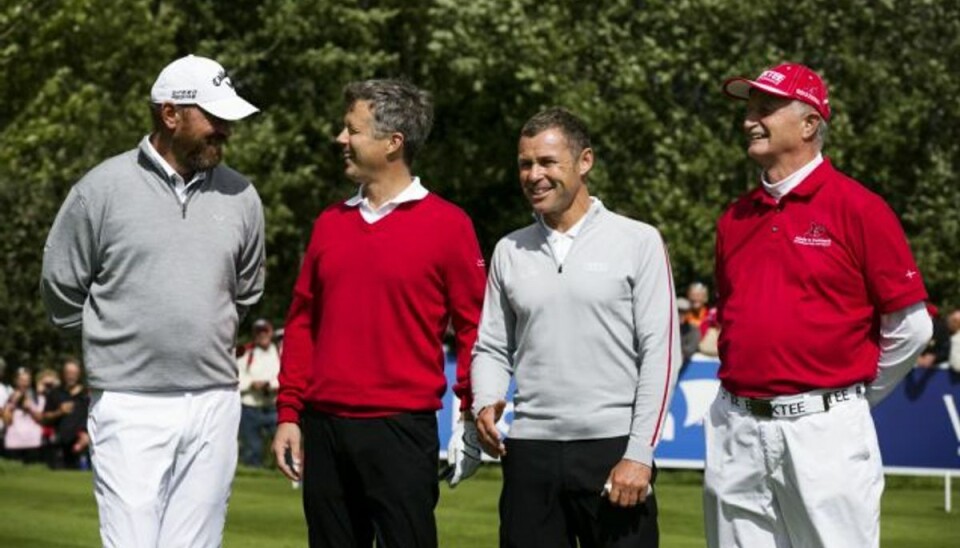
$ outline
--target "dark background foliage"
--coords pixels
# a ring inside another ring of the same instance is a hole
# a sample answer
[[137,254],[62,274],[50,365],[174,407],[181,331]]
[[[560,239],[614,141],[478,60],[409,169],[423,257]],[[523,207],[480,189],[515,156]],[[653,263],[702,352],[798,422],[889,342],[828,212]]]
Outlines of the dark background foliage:
[[811,0],[784,7],[779,1],[691,0],[598,0],[590,2],[545,2],[541,0],[126,0],[0,1],[0,246],[0,354],[12,363],[41,366],[77,346],[48,327],[36,289],[45,235],[68,188],[98,161],[133,147],[149,127],[147,100],[154,77],[170,61],[188,52],[213,57],[228,68],[241,93],[264,111],[236,126],[226,160],[254,180],[265,204],[269,255],[267,294],[252,314],[282,321],[314,216],[325,206],[356,191],[342,175],[340,155],[332,143],[343,119],[342,88],[349,81],[374,77],[404,77],[434,93],[437,109],[435,128],[415,168],[427,187],[461,205],[472,217],[486,253],[504,233],[531,221],[515,179],[516,136],[524,120],[544,106],[561,105],[581,114],[590,126],[599,163],[590,180],[591,191],[615,210],[659,226],[670,246],[677,285],[711,279],[714,220],[730,201],[756,183],[757,172],[746,157],[739,130],[743,105],[721,95],[720,82],[731,75],[753,75],[785,59],[810,64],[827,79],[835,112],[825,152],[837,166],[886,198],[902,219],[934,301],[943,308],[960,306],[960,185],[954,184],[960,158],[960,85],[953,60],[960,59],[960,3],[929,0]]

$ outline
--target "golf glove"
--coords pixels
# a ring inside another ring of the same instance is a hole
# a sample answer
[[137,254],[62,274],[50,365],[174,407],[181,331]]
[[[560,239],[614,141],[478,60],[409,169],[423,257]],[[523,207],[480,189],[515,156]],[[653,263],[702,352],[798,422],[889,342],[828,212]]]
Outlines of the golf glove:
[[462,481],[473,475],[481,464],[481,450],[476,426],[473,421],[463,420],[457,422],[447,449],[447,461],[453,469],[452,473],[448,480],[450,487],[454,487]]

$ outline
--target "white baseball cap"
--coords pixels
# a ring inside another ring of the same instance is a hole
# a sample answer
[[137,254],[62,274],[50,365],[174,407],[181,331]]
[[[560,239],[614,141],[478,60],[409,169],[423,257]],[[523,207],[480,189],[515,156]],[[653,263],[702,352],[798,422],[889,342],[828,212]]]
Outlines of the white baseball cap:
[[161,71],[151,90],[151,102],[157,104],[168,102],[180,105],[196,105],[210,114],[220,119],[232,121],[240,120],[260,110],[236,94],[233,84],[225,69],[218,63],[211,59],[192,55],[188,55],[172,62]]

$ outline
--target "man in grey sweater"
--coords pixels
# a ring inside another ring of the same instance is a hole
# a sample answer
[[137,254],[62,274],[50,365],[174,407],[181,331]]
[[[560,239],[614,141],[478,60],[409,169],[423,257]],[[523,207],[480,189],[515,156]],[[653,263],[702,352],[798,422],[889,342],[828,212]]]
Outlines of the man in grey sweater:
[[[501,546],[577,546],[658,546],[653,455],[662,430],[681,361],[678,323],[668,256],[657,229],[611,212],[588,193],[586,179],[594,160],[586,127],[577,117],[562,109],[549,109],[534,116],[524,125],[519,142],[519,171],[522,190],[534,209],[536,222],[501,239],[494,252],[472,367],[475,415],[482,444],[489,454],[502,458],[504,482],[500,505]],[[504,398],[511,376],[515,377],[514,419],[505,442],[496,426],[506,405]]]
[[88,427],[103,546],[113,547],[219,546],[237,457],[237,434],[241,408],[234,351],[237,326],[246,308],[258,301],[263,291],[264,225],[261,201],[250,181],[221,163],[222,147],[231,134],[231,123],[258,110],[238,96],[226,71],[213,60],[189,55],[170,64],[160,74],[151,91],[153,133],[143,138],[138,147],[99,164],[71,189],[54,222],[44,249],[41,292],[52,322],[60,328],[81,333],[92,396]]

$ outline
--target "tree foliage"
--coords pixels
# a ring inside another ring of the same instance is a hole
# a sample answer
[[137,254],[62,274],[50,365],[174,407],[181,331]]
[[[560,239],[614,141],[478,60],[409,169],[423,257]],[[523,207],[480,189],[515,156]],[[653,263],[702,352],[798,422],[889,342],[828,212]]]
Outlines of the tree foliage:
[[677,283],[711,279],[714,221],[725,205],[756,183],[757,172],[745,155],[740,129],[743,105],[720,94],[720,82],[731,75],[752,75],[785,59],[810,64],[827,79],[835,112],[826,151],[838,167],[885,197],[901,217],[935,302],[948,307],[960,306],[960,185],[954,184],[960,158],[960,85],[949,60],[960,58],[960,4],[930,0],[810,0],[784,9],[781,1],[757,0],[746,6],[733,0],[597,0],[593,2],[546,2],[535,0],[207,0],[113,0],[15,1],[0,1],[0,209],[6,217],[0,228],[0,355],[13,362],[38,365],[77,347],[48,328],[36,290],[44,238],[63,197],[80,175],[103,159],[130,148],[148,131],[147,99],[154,77],[167,62],[189,52],[216,58],[229,69],[242,94],[264,111],[236,126],[226,161],[251,177],[263,197],[268,223],[268,289],[256,314],[282,320],[313,218],[323,207],[356,191],[343,177],[340,156],[333,142],[343,115],[341,88],[349,81],[374,77],[404,77],[433,92],[438,112],[432,136],[415,167],[427,186],[462,206],[472,216],[486,252],[506,232],[531,220],[517,186],[515,162],[517,133],[524,120],[544,106],[562,105],[582,115],[591,127],[598,163],[590,180],[591,190],[613,209],[659,226],[669,244]]

